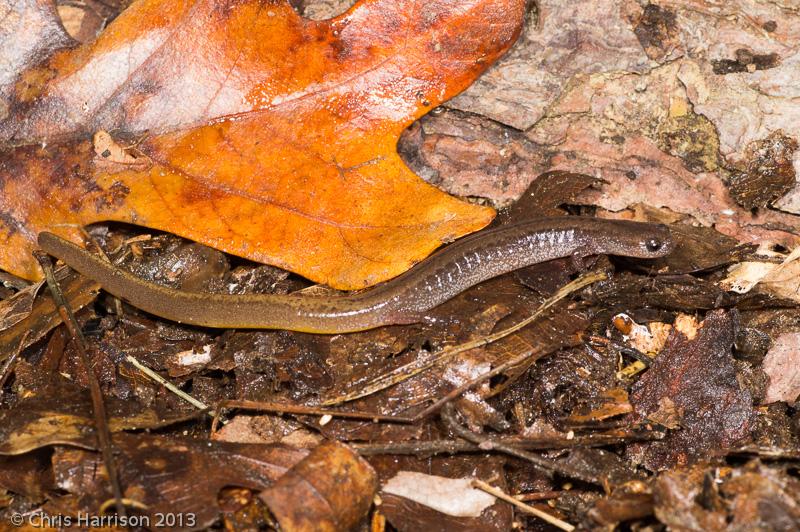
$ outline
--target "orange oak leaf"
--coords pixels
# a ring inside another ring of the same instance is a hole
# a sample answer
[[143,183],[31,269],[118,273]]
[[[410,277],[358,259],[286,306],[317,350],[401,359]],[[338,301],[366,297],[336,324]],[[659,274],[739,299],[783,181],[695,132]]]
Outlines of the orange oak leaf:
[[[27,66],[0,90],[0,242],[0,267],[30,279],[40,275],[30,256],[37,233],[45,229],[80,242],[79,226],[103,220],[121,221],[169,231],[242,257],[287,268],[311,279],[344,289],[361,288],[397,275],[447,241],[488,224],[494,211],[462,202],[421,181],[395,153],[399,134],[418,117],[465,88],[515,41],[524,19],[525,0],[365,0],[337,18],[318,22],[300,18],[285,0],[139,0],[125,11],[91,44],[54,51],[46,60]],[[19,5],[25,2],[47,11],[44,0],[3,0]],[[46,40],[32,38],[26,54]],[[10,36],[0,27],[0,47]]]

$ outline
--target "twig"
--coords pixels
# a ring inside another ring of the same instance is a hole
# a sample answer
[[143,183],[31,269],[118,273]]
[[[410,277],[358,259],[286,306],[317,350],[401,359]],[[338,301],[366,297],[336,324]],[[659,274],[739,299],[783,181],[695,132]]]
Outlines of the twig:
[[510,335],[529,325],[558,302],[574,292],[586,286],[607,278],[606,272],[590,272],[564,286],[555,294],[543,303],[531,316],[508,328],[488,336],[462,344],[446,348],[437,352],[423,360],[404,365],[376,378],[370,383],[358,390],[348,394],[322,402],[321,406],[332,406],[364,397],[387,388],[414,376],[458,354],[469,350],[487,345]]
[[[420,421],[439,410],[443,406],[478,384],[513,367],[523,363],[534,354],[534,350],[528,350],[522,354],[491,370],[461,385],[417,414],[411,417],[363,412],[346,412],[309,406],[249,401],[226,401],[219,404],[212,425],[212,432],[216,431],[221,413],[224,408],[238,408],[278,413],[330,416],[364,420],[376,422],[415,423]],[[402,368],[389,373],[389,379],[399,374],[407,378],[453,355],[500,339],[526,326],[554,304],[576,290],[606,277],[604,273],[587,275],[565,286],[555,295],[547,301],[529,318],[505,330],[487,337],[441,351],[421,362],[417,362],[411,373],[404,373]],[[324,406],[338,404],[344,400],[355,399],[366,394],[363,389],[357,395],[323,402]],[[382,377],[372,382],[381,382]],[[387,386],[396,383],[392,380]]]
[[572,532],[575,528],[575,526],[538,509],[522,502],[512,497],[501,490],[490,485],[480,480],[475,479],[470,483],[474,487],[480,489],[504,501],[509,503],[523,511],[539,518],[550,524],[568,532]]
[[559,491],[550,491],[530,493],[525,493],[513,495],[513,498],[519,501],[536,501],[556,499],[567,493],[581,493],[574,490],[561,490]]
[[299,405],[242,400],[225,400],[218,404],[211,430],[215,432],[218,424],[219,418],[223,410],[227,408],[235,408],[247,410],[256,410],[281,414],[286,413],[290,414],[324,416],[338,417],[378,422],[413,423],[417,421],[417,416],[409,417],[361,412],[350,412]]
[[315,415],[327,415],[346,418],[366,420],[376,422],[380,421],[410,424],[420,422],[437,411],[444,405],[485,380],[490,378],[522,363],[533,355],[533,350],[529,350],[499,366],[459,386],[423,410],[410,417],[393,415],[376,414],[365,412],[351,412],[297,405],[292,405],[277,403],[266,403],[251,401],[239,401],[233,400],[225,401],[219,405],[217,414],[212,425],[212,432],[216,430],[216,426],[221,408],[242,408],[252,410],[261,410],[269,412]]
[[562,475],[579,479],[594,484],[601,484],[600,480],[595,477],[566,464],[556,462],[506,444],[499,440],[480,434],[475,433],[460,425],[456,418],[455,407],[449,402],[443,409],[440,415],[442,419],[451,431],[460,437],[479,446],[482,450],[489,451],[496,450],[526,460],[549,474],[558,473]]
[[74,340],[79,357],[79,362],[88,379],[98,440],[114,498],[116,510],[119,516],[126,517],[126,512],[113,453],[113,442],[107,420],[107,414],[99,382],[88,357],[85,339],[66,300],[63,295],[53,273],[52,263],[46,254],[38,251],[33,253],[41,266],[49,289],[63,322]]
[[126,360],[152,380],[164,386],[170,391],[197,408],[206,411],[209,416],[213,417],[217,415],[208,405],[186,393],[151,369],[141,363],[131,355],[127,355]]
[[[21,346],[23,350],[33,343],[41,339],[54,328],[61,324],[62,320],[55,303],[50,297],[37,297],[28,313],[16,323],[0,332],[0,361],[4,361],[16,351]],[[60,280],[62,291],[69,300],[73,309],[81,308],[93,300],[99,287],[93,280],[75,274],[70,276],[66,283]],[[32,291],[36,291],[41,284],[37,284],[28,288]],[[55,276],[60,279],[58,271]],[[40,286],[44,286],[44,280]],[[23,336],[27,336],[23,342]]]
[[[492,440],[519,449],[540,450],[603,446],[620,444],[631,441],[646,441],[663,439],[665,433],[654,431],[633,431],[623,430],[603,433],[595,433],[584,435],[577,435],[571,438],[563,437],[536,437],[530,438],[508,437],[500,437]],[[425,455],[448,454],[467,452],[486,452],[479,445],[468,441],[452,440],[432,440],[385,443],[370,443],[352,442],[348,444],[362,455],[402,454],[407,455]]]

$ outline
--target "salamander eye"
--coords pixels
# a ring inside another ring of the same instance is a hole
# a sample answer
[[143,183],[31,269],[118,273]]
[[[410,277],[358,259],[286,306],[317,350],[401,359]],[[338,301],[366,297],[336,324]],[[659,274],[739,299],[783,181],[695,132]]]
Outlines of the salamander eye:
[[645,247],[648,252],[654,253],[659,251],[663,247],[664,243],[663,241],[657,238],[650,238],[645,241]]

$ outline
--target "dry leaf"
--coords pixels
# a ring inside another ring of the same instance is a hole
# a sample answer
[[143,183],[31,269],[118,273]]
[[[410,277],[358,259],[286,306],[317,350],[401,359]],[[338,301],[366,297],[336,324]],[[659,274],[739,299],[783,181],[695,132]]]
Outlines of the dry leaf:
[[[486,225],[494,215],[491,209],[465,204],[424,183],[407,168],[394,150],[400,133],[417,118],[466,87],[514,42],[522,23],[525,0],[439,0],[418,4],[410,0],[365,0],[331,21],[310,21],[297,15],[288,2],[144,0],[129,7],[93,43],[60,51],[38,63],[45,36],[15,53],[3,87],[7,119],[0,123],[0,147],[6,148],[0,167],[2,213],[0,267],[30,279],[40,275],[30,256],[37,232],[47,229],[78,242],[80,225],[105,220],[129,222],[170,231],[240,256],[274,264],[339,288],[359,288],[395,276],[445,242]],[[15,38],[13,19],[0,25],[0,46]],[[30,7],[46,23],[52,22],[44,11]]]
[[638,458],[647,469],[658,470],[688,464],[714,453],[721,453],[747,436],[754,416],[751,392],[738,381],[732,351],[738,323],[738,313],[716,310],[708,313],[693,339],[686,338],[676,324],[664,348],[654,360],[648,371],[634,384],[630,398],[638,418],[649,418],[654,414],[674,427],[679,419],[682,430],[671,432],[665,439],[635,446],[641,454]]
[[[191,530],[208,528],[218,519],[220,511],[218,496],[221,490],[227,486],[234,485],[256,490],[268,487],[288,473],[308,452],[283,446],[255,445],[205,441],[198,439],[178,439],[155,435],[122,433],[114,436],[120,479],[126,490],[126,496],[144,506],[143,512],[150,517],[151,527],[159,522],[159,515],[171,515],[175,518],[167,524],[170,530]],[[100,453],[60,446],[53,455],[53,468],[58,488],[80,496],[85,507],[81,509],[83,513],[96,514],[96,509],[111,497]]]
[[261,493],[260,498],[268,505],[280,524],[282,530],[297,532],[353,530],[368,513],[377,487],[376,473],[367,462],[345,444],[333,440],[321,444],[295,465],[274,484]]
[[382,492],[391,494],[406,498],[432,508],[445,514],[460,517],[478,517],[487,508],[494,504],[495,498],[484,491],[476,489],[471,486],[472,478],[461,478],[455,479],[409,471],[400,471],[383,485]]
[[745,262],[737,264],[730,268],[728,276],[720,282],[722,288],[739,293],[746,293],[753,289],[756,285],[760,285],[765,292],[796,301],[800,301],[800,259],[800,247],[798,247],[779,264],[766,262]]
[[800,333],[794,332],[780,335],[765,356],[763,363],[763,371],[769,376],[770,380],[763,403],[767,404],[779,401],[794,403],[800,396]]

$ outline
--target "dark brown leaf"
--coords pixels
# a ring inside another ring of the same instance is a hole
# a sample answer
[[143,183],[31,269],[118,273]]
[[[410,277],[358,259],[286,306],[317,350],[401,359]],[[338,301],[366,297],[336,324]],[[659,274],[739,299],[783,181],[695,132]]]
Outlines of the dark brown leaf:
[[[227,486],[239,486],[256,490],[268,487],[304,457],[308,452],[281,446],[252,445],[123,433],[113,436],[120,478],[126,497],[144,504],[152,524],[157,523],[158,514],[171,514],[181,518],[183,522],[176,522],[169,528],[181,530],[209,527],[219,517],[220,509],[217,503],[220,490]],[[54,470],[59,487],[80,496],[84,512],[95,514],[98,507],[111,496],[105,475],[97,472],[102,467],[98,453],[75,449],[61,448],[54,457]]]
[[[59,444],[91,449],[96,448],[96,437],[89,393],[59,375],[50,380],[52,376],[39,373],[38,377],[43,381],[41,386],[35,387],[30,385],[30,377],[26,378],[23,385],[29,395],[18,402],[10,409],[0,410],[0,455],[17,455],[47,446]],[[115,431],[161,427],[195,417],[197,412],[184,413],[172,412],[154,407],[144,408],[133,401],[124,401],[113,398],[106,398],[110,430]],[[29,368],[25,373],[34,373],[35,369]]]
[[739,383],[732,353],[738,322],[737,313],[718,310],[709,313],[699,329],[695,338],[690,339],[676,330],[671,333],[666,345],[649,369],[634,386],[631,397],[638,419],[645,419],[662,409],[666,398],[682,413],[681,429],[672,432],[662,441],[642,444],[639,450],[634,452],[645,466],[654,471],[692,463],[711,454],[724,454],[729,447],[743,440],[749,433],[754,414],[751,393]]
[[346,445],[336,442],[327,442],[317,447],[307,456],[295,465],[273,485],[260,494],[260,498],[266,503],[279,522],[282,530],[294,532],[330,531],[351,530],[366,516],[378,485],[374,469]]

